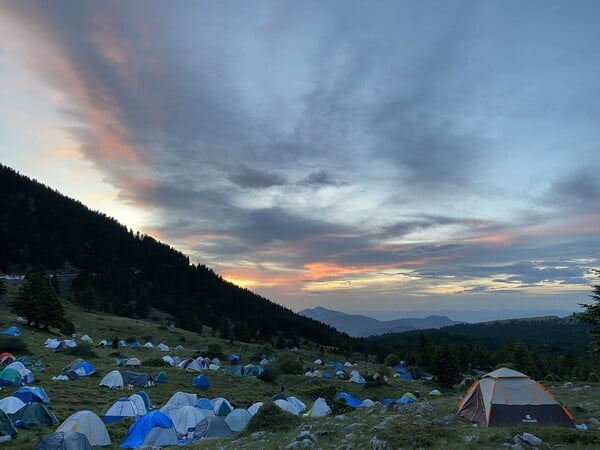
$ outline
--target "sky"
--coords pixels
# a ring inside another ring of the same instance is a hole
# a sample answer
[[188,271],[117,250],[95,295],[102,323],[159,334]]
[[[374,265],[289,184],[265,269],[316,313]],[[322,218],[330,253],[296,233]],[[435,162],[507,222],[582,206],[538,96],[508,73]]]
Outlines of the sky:
[[317,306],[384,319],[442,313],[456,319],[472,320],[570,313],[589,300],[590,286],[598,281],[591,269],[600,267],[600,61],[600,2],[592,1],[316,1],[49,1],[5,0],[0,3],[0,162],[128,225],[169,244],[232,281],[296,311]]

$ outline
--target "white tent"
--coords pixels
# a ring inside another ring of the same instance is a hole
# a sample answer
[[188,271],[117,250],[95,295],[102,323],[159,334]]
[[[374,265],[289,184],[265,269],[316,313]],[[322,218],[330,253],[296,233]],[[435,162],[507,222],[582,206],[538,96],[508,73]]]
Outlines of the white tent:
[[123,388],[124,386],[123,378],[121,374],[118,370],[113,370],[103,377],[99,384],[101,386],[105,386],[112,389],[116,389]]
[[188,393],[181,392],[177,392],[171,396],[167,403],[176,406],[180,408],[186,406],[192,406],[196,403],[197,399],[197,395]]
[[187,433],[189,428],[195,428],[196,424],[202,420],[205,416],[200,409],[196,408],[193,406],[185,406],[174,411],[170,416],[172,420],[174,426],[178,434],[183,435]]
[[13,414],[26,405],[22,400],[18,398],[13,396],[9,396],[0,400],[0,410],[4,411],[7,414]]
[[85,434],[92,446],[107,446],[111,444],[110,438],[105,425],[97,415],[90,411],[85,410],[74,413],[70,416],[57,428],[56,432],[77,432]]
[[89,335],[85,334],[86,335],[83,335],[80,339],[85,342],[90,342],[92,340]]
[[358,374],[354,374],[348,381],[354,383],[361,384],[365,384],[366,382],[365,378]]
[[355,375],[360,375],[360,373],[356,370],[354,370],[350,372],[350,375],[351,377]]
[[332,410],[327,404],[324,398],[319,397],[314,403],[312,408],[310,412],[310,417],[323,417],[331,414]]
[[217,416],[222,415],[220,416],[225,416],[234,409],[227,399],[220,397],[216,397],[218,398],[211,399],[211,403],[213,406],[213,411]]
[[344,363],[344,367],[351,367],[354,365],[348,361],[347,361]]
[[145,415],[147,412],[145,403],[142,397],[138,394],[132,394],[129,398],[136,406],[140,415]]
[[247,410],[238,408],[232,411],[226,416],[224,420],[232,431],[237,432],[241,431],[246,427],[252,416]]
[[273,402],[278,406],[278,407],[284,411],[288,412],[295,415],[298,415],[298,412],[295,406],[291,403],[286,400],[280,399],[278,399]]
[[143,347],[148,348],[152,348],[155,346],[151,343],[153,342],[146,342],[143,346]]
[[45,341],[44,346],[46,348],[55,349],[59,347],[60,341],[56,339],[52,338],[49,338]]
[[263,405],[263,402],[257,402],[248,407],[248,411],[253,417]]
[[263,365],[267,365],[269,364],[269,360],[265,358],[263,358],[260,362],[259,364],[265,366]]
[[168,352],[170,349],[168,348],[170,347],[165,344],[161,342],[162,343],[158,344],[157,348],[162,351]]
[[319,365],[323,364],[322,360],[320,359],[315,359],[313,363],[317,365]]
[[300,400],[295,397],[291,396],[287,398],[287,401],[292,404],[295,408],[298,414],[302,413],[307,410],[306,409],[306,405]]
[[108,346],[109,344],[107,340],[106,339],[102,339],[99,343],[98,345],[101,346]]
[[374,405],[376,403],[373,400],[369,399],[364,399],[361,403],[361,407],[369,407]]
[[136,419],[142,415],[139,410],[135,402],[128,397],[124,397],[117,400],[106,412],[103,417],[103,421],[108,423],[112,423],[126,417],[132,417]]
[[314,376],[312,372],[311,371],[307,371],[305,374],[305,376],[309,377],[313,377]]
[[171,356],[167,355],[166,355],[162,357],[162,360],[166,362],[171,366],[175,366],[175,361]]

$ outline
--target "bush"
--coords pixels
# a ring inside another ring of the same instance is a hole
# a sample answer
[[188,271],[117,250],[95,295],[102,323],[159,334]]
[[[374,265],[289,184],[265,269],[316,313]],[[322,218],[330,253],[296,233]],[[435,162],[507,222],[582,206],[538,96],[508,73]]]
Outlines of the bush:
[[125,338],[125,342],[129,344],[130,344],[137,341],[137,338],[135,336],[132,336]]
[[308,397],[312,400],[315,400],[320,397],[324,398],[329,405],[334,402],[337,391],[336,385],[320,383],[319,384],[300,390],[299,393],[302,396]]
[[590,372],[589,376],[588,377],[588,381],[591,382],[600,382],[600,376],[595,372]]
[[63,353],[70,355],[85,358],[95,358],[98,356],[91,345],[88,343],[84,342],[79,344],[75,347],[65,349]]
[[401,360],[399,356],[397,354],[391,353],[386,356],[384,362],[385,366],[392,367],[396,366],[396,365],[400,364]]
[[271,364],[270,364],[265,367],[264,368],[263,372],[258,376],[258,378],[265,382],[270,383],[276,383],[276,381],[279,377],[281,374],[279,370],[275,365]]
[[301,363],[295,355],[290,353],[283,353],[278,356],[275,362],[275,364],[280,372],[280,373],[285,374],[295,374],[299,375],[304,373],[304,369]]
[[207,346],[206,355],[206,357],[210,359],[215,358],[224,359],[225,357],[223,350],[221,345],[217,343],[212,343]]
[[348,406],[346,402],[342,399],[336,399],[338,400],[334,400],[330,403],[328,402],[331,408],[333,416],[334,415],[339,415],[348,413],[353,411],[355,409],[349,406]]
[[170,364],[160,358],[152,358],[145,360],[142,362],[142,366],[155,367],[170,367]]
[[25,341],[20,337],[12,336],[0,335],[0,348],[2,352],[9,352],[15,355],[18,353],[27,353],[27,345]]
[[249,422],[245,430],[246,433],[251,433],[259,431],[277,432],[280,431],[289,431],[299,426],[301,419],[297,416],[282,410],[273,403],[265,403],[252,418]]
[[561,380],[559,376],[553,373],[547,374],[545,378],[544,376],[544,381],[555,382],[560,382]]

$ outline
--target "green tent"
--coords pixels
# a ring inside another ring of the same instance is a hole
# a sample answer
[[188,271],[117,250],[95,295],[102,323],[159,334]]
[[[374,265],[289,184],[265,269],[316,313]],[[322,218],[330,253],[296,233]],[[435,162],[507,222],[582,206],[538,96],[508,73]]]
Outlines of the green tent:
[[18,427],[23,428],[30,428],[52,426],[57,426],[58,421],[54,414],[43,404],[38,402],[34,402],[25,406],[16,412],[12,417],[13,424]]
[[17,433],[17,431],[13,424],[4,411],[0,410],[0,437],[10,436],[11,440]]
[[14,385],[18,386],[22,385],[22,377],[18,371],[12,368],[6,368],[0,372],[0,385]]

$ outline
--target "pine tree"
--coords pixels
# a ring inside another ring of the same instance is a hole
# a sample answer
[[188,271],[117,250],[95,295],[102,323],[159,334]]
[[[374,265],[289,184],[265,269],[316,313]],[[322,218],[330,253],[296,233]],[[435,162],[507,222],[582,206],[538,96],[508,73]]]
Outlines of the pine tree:
[[452,388],[454,384],[458,383],[461,378],[461,373],[456,359],[452,353],[450,346],[447,344],[443,344],[438,347],[432,359],[430,368],[431,372],[436,378],[440,385],[447,388]]
[[[579,316],[581,320],[591,323],[593,326],[589,333],[592,339],[592,351],[597,354],[600,354],[600,284],[599,284],[592,287],[592,294],[589,296],[593,299],[593,303],[589,304],[580,304],[586,311]],[[600,270],[594,270],[597,276],[600,276]]]
[[39,327],[46,329],[49,327],[59,328],[63,333],[69,334],[74,331],[74,327],[71,321],[67,318],[61,302],[53,288],[50,284],[48,279],[44,277],[39,273],[31,273],[26,278],[25,282],[20,289],[15,299],[11,304],[12,311],[20,316],[26,317],[30,325],[34,324]]

